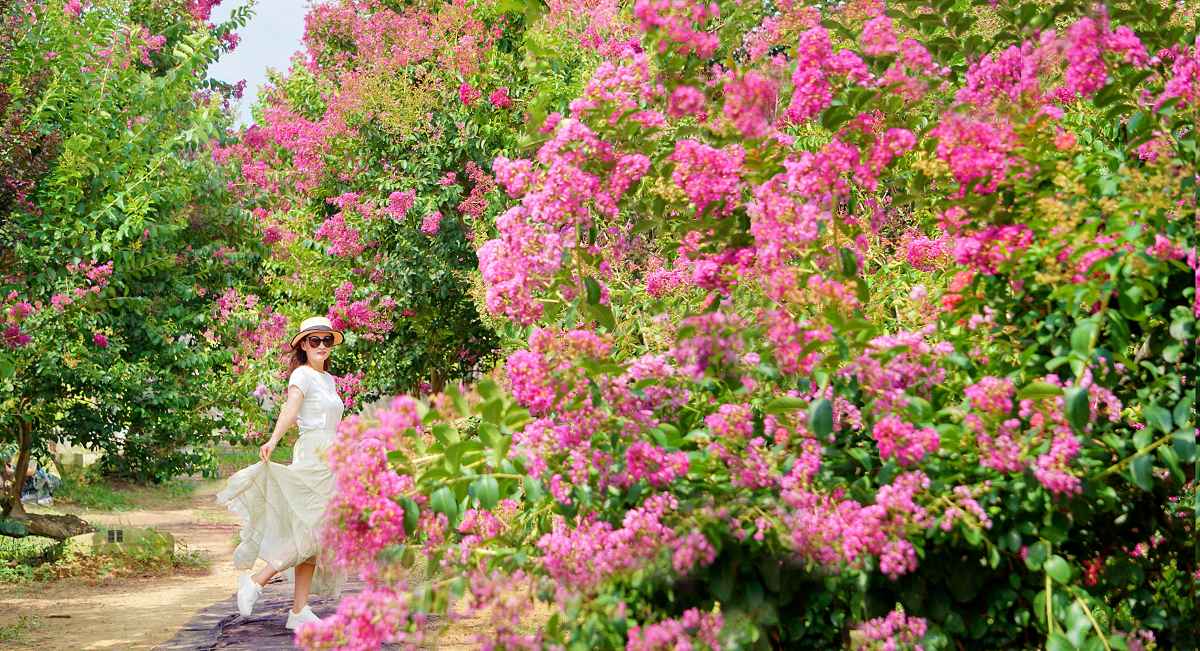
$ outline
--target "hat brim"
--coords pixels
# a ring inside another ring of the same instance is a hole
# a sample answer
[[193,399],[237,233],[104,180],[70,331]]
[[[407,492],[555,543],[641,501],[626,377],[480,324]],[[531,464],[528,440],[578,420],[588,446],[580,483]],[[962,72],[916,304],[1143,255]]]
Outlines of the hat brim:
[[300,331],[294,335],[291,341],[291,345],[293,349],[298,347],[303,338],[309,335],[319,333],[326,333],[331,334],[335,337],[334,345],[339,345],[343,343],[344,337],[340,331],[335,330],[321,326],[315,326]]

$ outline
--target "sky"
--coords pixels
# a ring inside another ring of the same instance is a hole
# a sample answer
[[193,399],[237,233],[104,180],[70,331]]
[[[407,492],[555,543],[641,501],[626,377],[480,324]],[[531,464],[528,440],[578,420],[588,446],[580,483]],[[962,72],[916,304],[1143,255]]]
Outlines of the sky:
[[[304,0],[257,0],[251,21],[239,31],[240,42],[234,51],[223,56],[208,72],[212,78],[233,83],[245,78],[247,82],[245,93],[237,108],[240,122],[247,125],[251,122],[250,109],[254,104],[258,89],[267,80],[267,69],[287,70],[292,54],[300,49],[306,11],[308,3]],[[234,8],[247,4],[246,0],[226,0],[214,9],[211,22],[218,23],[225,20]]]

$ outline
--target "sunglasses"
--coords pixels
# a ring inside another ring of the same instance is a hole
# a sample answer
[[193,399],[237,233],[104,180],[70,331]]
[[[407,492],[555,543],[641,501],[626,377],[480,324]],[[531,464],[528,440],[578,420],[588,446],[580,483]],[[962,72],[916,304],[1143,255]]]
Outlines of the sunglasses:
[[310,348],[318,348],[322,343],[327,348],[333,348],[335,341],[335,337],[332,335],[319,336],[315,335],[311,335],[305,338]]

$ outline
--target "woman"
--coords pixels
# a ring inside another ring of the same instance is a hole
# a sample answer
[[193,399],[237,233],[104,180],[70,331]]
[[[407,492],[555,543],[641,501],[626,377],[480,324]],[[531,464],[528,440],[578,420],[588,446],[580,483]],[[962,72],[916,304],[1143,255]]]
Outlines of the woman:
[[[306,604],[310,591],[336,595],[341,591],[345,575],[321,560],[320,535],[326,505],[334,489],[334,481],[325,456],[344,411],[333,377],[326,371],[332,347],[343,342],[343,337],[325,317],[306,318],[291,340],[292,355],[287,398],[269,441],[260,447],[261,462],[235,473],[217,499],[238,515],[242,525],[241,538],[233,559],[237,568],[249,570],[260,557],[267,564],[256,574],[245,573],[239,579],[237,601],[240,614],[248,618],[265,584],[278,573],[286,573],[294,582],[294,601],[285,626],[291,630],[304,623],[319,620]],[[300,434],[293,451],[292,465],[282,465],[269,461],[274,448],[293,424],[298,424]]]

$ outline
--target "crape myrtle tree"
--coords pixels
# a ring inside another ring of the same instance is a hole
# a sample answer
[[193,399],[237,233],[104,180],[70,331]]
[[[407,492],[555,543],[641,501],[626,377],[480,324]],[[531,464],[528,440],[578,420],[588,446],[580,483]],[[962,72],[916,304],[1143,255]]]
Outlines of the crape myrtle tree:
[[[328,2],[315,5],[307,18],[303,47],[286,73],[275,75],[254,111],[255,123],[216,155],[239,166],[242,175],[235,187],[256,215],[271,258],[265,263],[261,292],[229,294],[227,317],[270,340],[279,309],[296,318],[312,313],[325,314],[349,335],[333,361],[347,404],[404,391],[425,392],[492,368],[501,337],[516,331],[481,317],[482,293],[475,250],[489,234],[504,204],[490,166],[497,153],[515,153],[529,113],[542,114],[571,98],[585,78],[584,53],[574,52],[550,65],[527,62],[522,35],[531,17],[496,4],[461,1],[438,3]],[[242,389],[276,402],[285,386],[277,356],[253,344],[240,356]],[[267,411],[259,413],[251,439],[269,424]]]
[[[228,128],[228,85],[207,81],[206,68],[237,41],[233,31],[249,14],[243,8],[222,25],[208,23],[212,2],[73,1],[7,3],[0,87],[5,89],[5,128],[37,148],[12,152],[5,136],[5,185],[0,223],[0,328],[0,435],[5,443],[19,442],[18,471],[56,439],[102,449],[104,470],[139,480],[154,480],[213,468],[205,445],[215,428],[228,425],[220,383],[212,380],[233,362],[230,352],[203,336],[217,289],[249,281],[263,254],[253,223],[228,191],[222,170],[213,162],[210,143]],[[5,514],[21,515],[18,479],[6,494]],[[26,528],[10,521],[5,531],[20,534]]]
[[[548,31],[599,59],[565,110],[528,125],[534,142],[490,164],[506,208],[475,243],[488,311],[528,337],[507,355],[498,381],[418,399],[406,396],[343,423],[331,456],[338,485],[328,537],[339,562],[360,569],[368,588],[343,600],[336,615],[297,633],[304,648],[375,648],[384,642],[419,643],[433,613],[476,613],[491,625],[479,642],[494,648],[1002,648],[1109,649],[1195,648],[1197,638],[1195,377],[1197,124],[1200,96],[1196,3],[981,1],[703,2],[559,2],[520,33],[525,67],[538,58]],[[379,7],[320,23],[327,39],[346,44],[378,29]],[[423,582],[406,568],[422,555],[433,577]],[[365,53],[362,43],[322,66]]]

